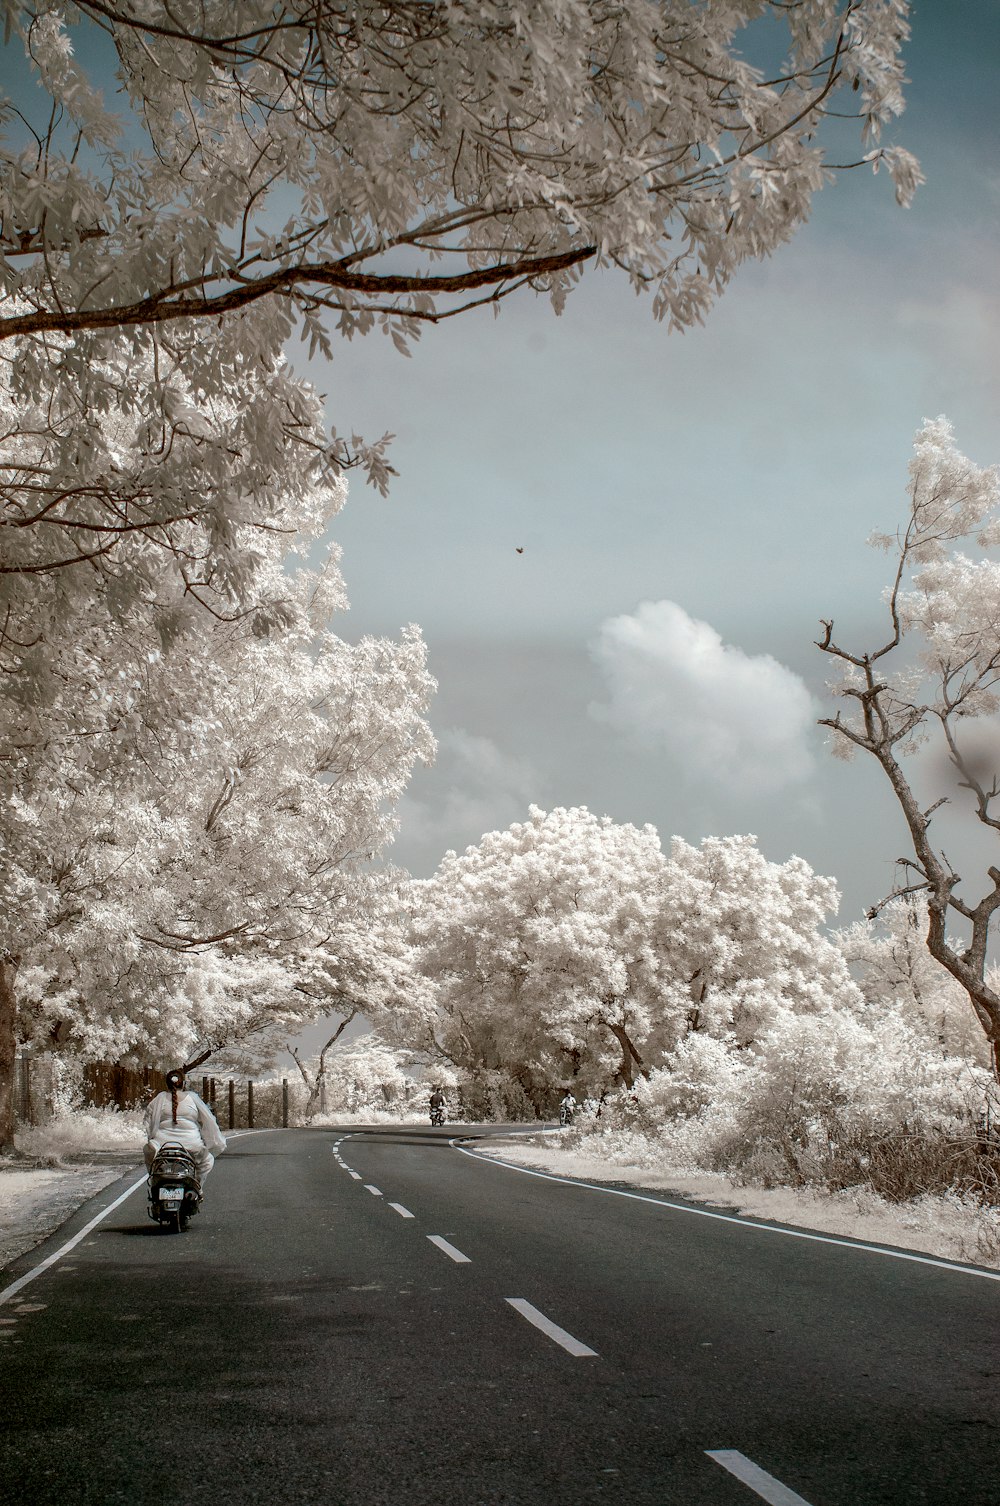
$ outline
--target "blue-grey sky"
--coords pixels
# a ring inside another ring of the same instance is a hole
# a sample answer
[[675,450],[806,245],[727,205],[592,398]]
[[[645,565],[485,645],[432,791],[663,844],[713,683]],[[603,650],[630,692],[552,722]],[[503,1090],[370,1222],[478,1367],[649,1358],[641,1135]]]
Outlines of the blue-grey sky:
[[906,849],[901,826],[877,768],[835,762],[810,724],[822,708],[828,664],[813,645],[820,616],[835,616],[840,638],[867,647],[878,628],[887,561],[864,544],[873,528],[891,530],[903,513],[911,441],[924,416],[948,415],[962,449],[981,464],[1000,461],[997,260],[1000,184],[997,89],[1000,37],[999,0],[917,0],[907,54],[907,111],[890,136],[919,155],[928,179],[910,210],[898,209],[885,174],[845,173],[817,198],[809,226],[767,263],[745,266],[703,329],[670,336],[618,276],[589,274],[560,319],[530,295],[430,330],[407,361],[378,336],[337,347],[333,364],[308,368],[340,432],[396,433],[392,458],[400,473],[386,502],[356,480],[336,528],[353,611],[336,626],[347,637],[421,624],[440,689],[431,717],[442,746],[435,768],[417,773],[405,802],[394,857],[422,877],[444,853],[525,815],[528,804],[578,804],[697,842],[703,835],[753,831],[775,861],[796,853],[841,882],[847,921],[891,887],[892,860]]

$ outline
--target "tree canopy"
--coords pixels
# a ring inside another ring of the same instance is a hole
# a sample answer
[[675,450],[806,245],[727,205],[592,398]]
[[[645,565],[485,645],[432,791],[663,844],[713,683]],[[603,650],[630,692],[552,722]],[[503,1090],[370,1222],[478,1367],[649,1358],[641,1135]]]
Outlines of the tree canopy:
[[780,1012],[813,1013],[860,1000],[841,954],[820,928],[837,903],[836,887],[797,857],[776,865],[762,856],[753,837],[709,838],[696,848],[676,837],[665,854],[656,831],[597,817],[584,808],[543,810],[533,806],[526,821],[487,836],[462,854],[448,853],[432,879],[412,885],[410,939],[431,992],[406,1009],[414,1042],[471,1074],[506,1070],[541,1109],[559,1084],[597,1095],[623,1083],[628,1088],[691,1034],[706,1034],[739,1048],[756,1041]]
[[585,261],[612,263],[654,294],[654,312],[680,327],[698,320],[741,261],[769,253],[801,223],[831,167],[821,132],[828,115],[854,117],[867,147],[862,160],[887,167],[905,201],[920,175],[906,151],[878,144],[880,128],[902,109],[900,48],[908,33],[906,0],[738,0],[700,5],[687,0],[545,0],[452,0],[439,6],[394,0],[240,0],[75,0],[5,1],[9,56],[22,49],[29,88],[12,89],[5,100],[0,235],[2,287],[30,304],[0,318],[0,334],[90,330],[233,312],[273,294],[321,340],[317,311],[331,309],[348,336],[381,321],[400,339],[458,307],[530,284],[560,304]]

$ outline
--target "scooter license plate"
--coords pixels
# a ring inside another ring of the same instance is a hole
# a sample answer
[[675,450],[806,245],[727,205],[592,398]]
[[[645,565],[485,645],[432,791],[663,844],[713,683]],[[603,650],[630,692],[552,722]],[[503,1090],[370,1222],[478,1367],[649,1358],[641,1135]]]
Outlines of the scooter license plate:
[[183,1189],[172,1187],[160,1186],[158,1195],[161,1201],[177,1202],[178,1203],[183,1201]]

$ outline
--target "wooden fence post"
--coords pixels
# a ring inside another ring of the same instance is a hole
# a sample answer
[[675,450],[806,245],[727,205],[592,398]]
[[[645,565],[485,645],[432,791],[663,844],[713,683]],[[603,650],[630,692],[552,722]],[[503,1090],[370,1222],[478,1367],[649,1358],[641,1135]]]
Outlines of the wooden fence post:
[[287,1129],[289,1116],[289,1091],[287,1079],[282,1079],[282,1127]]
[[248,1116],[248,1128],[254,1129],[253,1085],[253,1081],[248,1079],[247,1088]]
[[201,1096],[203,1101],[207,1104],[210,1102],[210,1092],[209,1079],[207,1076],[203,1076],[202,1083],[202,1089]]
[[20,1056],[20,1118],[24,1124],[34,1125],[34,1116],[32,1111],[31,1090],[31,1059],[25,1050]]
[[231,1078],[228,1082],[228,1129],[233,1130],[235,1123],[235,1086],[234,1082]]

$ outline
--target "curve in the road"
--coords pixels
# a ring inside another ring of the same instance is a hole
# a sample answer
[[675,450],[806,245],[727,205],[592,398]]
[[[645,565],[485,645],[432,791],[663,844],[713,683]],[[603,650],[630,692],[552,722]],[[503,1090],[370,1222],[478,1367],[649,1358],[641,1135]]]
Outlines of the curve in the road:
[[1000,1272],[969,1264],[954,1262],[857,1239],[850,1239],[768,1223],[763,1223],[741,1215],[727,1214],[588,1181],[584,1179],[564,1177],[470,1150],[453,1138],[448,1142],[452,1148],[473,1159],[527,1175],[573,1187],[637,1201],[669,1210],[738,1225],[762,1232],[853,1249],[859,1249],[874,1254],[1000,1282]]

